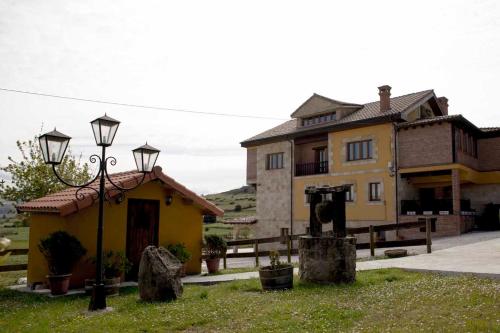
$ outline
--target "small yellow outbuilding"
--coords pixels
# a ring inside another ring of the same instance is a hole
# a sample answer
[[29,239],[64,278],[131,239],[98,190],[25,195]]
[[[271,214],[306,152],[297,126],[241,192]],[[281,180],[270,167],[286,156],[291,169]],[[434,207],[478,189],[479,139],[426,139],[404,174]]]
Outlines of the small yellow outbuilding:
[[[107,201],[104,208],[103,250],[122,251],[133,264],[133,268],[127,279],[135,279],[142,251],[148,245],[164,246],[168,244],[183,243],[192,255],[185,268],[188,274],[201,273],[201,259],[203,215],[223,216],[223,211],[213,204],[188,189],[163,173],[161,167],[156,166],[141,185],[123,195],[113,189],[110,183],[105,183]],[[30,213],[30,225],[28,267],[28,284],[45,283],[48,272],[47,262],[38,248],[39,241],[58,230],[66,231],[77,238],[87,250],[86,256],[75,266],[71,280],[71,287],[82,287],[85,279],[95,277],[95,267],[88,258],[95,256],[96,246],[98,206],[95,191],[90,189],[84,189],[76,193],[76,188],[67,189],[17,206],[18,211]],[[113,182],[123,187],[131,187],[139,183],[143,175],[136,171],[131,171],[109,175]],[[94,188],[99,188],[99,181],[90,184]]]

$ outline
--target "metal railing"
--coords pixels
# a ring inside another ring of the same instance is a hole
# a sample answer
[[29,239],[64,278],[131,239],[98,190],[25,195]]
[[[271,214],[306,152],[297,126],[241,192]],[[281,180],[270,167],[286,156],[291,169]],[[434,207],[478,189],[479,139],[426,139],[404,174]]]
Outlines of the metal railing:
[[328,161],[323,161],[321,162],[315,162],[299,164],[296,164],[295,171],[295,176],[315,175],[316,174],[324,174],[328,173]]

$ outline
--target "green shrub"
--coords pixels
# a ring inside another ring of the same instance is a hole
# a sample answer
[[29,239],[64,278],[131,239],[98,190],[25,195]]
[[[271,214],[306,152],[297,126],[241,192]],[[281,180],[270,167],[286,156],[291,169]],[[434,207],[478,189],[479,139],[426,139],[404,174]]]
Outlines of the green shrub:
[[[127,273],[132,267],[132,263],[131,263],[123,252],[105,251],[103,254],[103,262],[104,274],[105,278],[112,279],[110,278],[120,277],[123,273]],[[91,261],[94,265],[96,262],[96,257],[92,257]]]
[[49,235],[48,237],[41,240],[38,246],[39,250],[46,258],[50,272],[54,275],[62,275],[71,273],[73,267],[80,258],[86,254],[86,250],[77,238],[63,231],[58,231]]
[[173,255],[182,263],[184,263],[190,260],[191,256],[191,254],[187,249],[185,245],[181,243],[176,243],[178,244],[167,244],[166,249]]
[[227,249],[227,244],[225,240],[221,237],[217,235],[213,234],[214,235],[205,235],[204,250],[205,254],[210,258],[220,258],[226,253]]
[[241,212],[242,210],[242,206],[240,204],[236,204],[238,205],[235,205],[234,210],[236,212]]

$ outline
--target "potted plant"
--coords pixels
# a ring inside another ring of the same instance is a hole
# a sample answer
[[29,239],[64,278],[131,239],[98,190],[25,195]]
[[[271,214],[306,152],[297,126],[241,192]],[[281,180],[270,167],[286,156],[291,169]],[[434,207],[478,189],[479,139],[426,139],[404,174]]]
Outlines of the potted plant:
[[[103,253],[104,285],[106,295],[115,295],[119,294],[119,289],[122,275],[127,273],[131,269],[132,265],[123,252],[106,251]],[[93,286],[95,283],[95,279],[85,279],[85,289],[86,293],[90,295],[92,291]],[[97,259],[92,256],[91,261],[94,265]]]
[[166,249],[173,255],[182,263],[181,272],[181,276],[186,276],[186,264],[191,258],[191,254],[187,249],[185,245],[181,243],[176,243],[178,244],[167,244]]
[[64,231],[58,231],[49,235],[48,237],[41,240],[38,246],[39,250],[45,257],[47,261],[50,274],[47,276],[49,283],[52,295],[59,295],[66,294],[69,288],[69,283],[73,267],[80,259],[86,253],[86,249],[82,245],[78,239]]
[[280,254],[276,251],[271,251],[269,256],[270,260],[270,265],[259,268],[259,275],[261,283],[263,290],[278,290],[293,289],[293,265],[286,263],[280,262]]
[[210,274],[217,273],[219,269],[220,258],[224,256],[226,252],[227,248],[227,244],[225,240],[221,236],[215,235],[205,235],[204,240],[205,238],[205,242],[204,251],[207,259],[205,259],[208,271]]

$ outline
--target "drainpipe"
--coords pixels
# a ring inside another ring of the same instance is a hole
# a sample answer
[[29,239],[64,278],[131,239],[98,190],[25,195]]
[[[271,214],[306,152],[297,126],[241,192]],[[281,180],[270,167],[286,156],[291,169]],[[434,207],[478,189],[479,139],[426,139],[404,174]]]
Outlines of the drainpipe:
[[[290,235],[293,235],[293,186],[293,182],[294,162],[294,141],[292,140],[288,140],[290,144]],[[293,242],[291,242],[291,246],[293,249]]]
[[[393,164],[394,170],[395,184],[395,188],[396,210],[396,224],[399,225],[399,196],[398,189],[399,191],[398,185],[399,181],[398,180],[399,176],[398,169],[398,135],[397,124],[393,122],[394,134],[394,160]],[[396,231],[396,236],[399,236],[399,229],[397,226]]]

